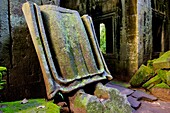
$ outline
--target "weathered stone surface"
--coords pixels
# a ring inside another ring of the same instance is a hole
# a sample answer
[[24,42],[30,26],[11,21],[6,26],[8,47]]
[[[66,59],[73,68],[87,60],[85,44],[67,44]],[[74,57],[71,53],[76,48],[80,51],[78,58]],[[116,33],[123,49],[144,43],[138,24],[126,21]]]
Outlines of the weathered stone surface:
[[170,87],[170,72],[169,70],[166,74],[166,82]]
[[106,86],[109,87],[114,88],[119,90],[121,94],[128,96],[130,95],[135,91],[130,89],[129,89],[119,85],[110,83],[107,83]]
[[157,98],[151,95],[141,91],[137,91],[137,90],[130,96],[132,96],[136,98],[138,99],[136,100],[144,100],[153,101],[157,100]]
[[10,42],[11,44],[10,36],[10,32],[9,17],[8,10],[9,12],[8,5],[8,0],[1,0],[0,3],[0,65],[3,66],[7,66],[5,67],[10,68],[10,51],[11,47]]
[[79,113],[81,111],[83,113],[131,113],[132,111],[132,110],[129,103],[128,102],[126,97],[122,95],[121,95],[119,91],[113,88],[109,88],[99,83],[96,87],[94,94],[97,96],[87,94],[83,92],[79,91],[79,93],[78,91],[73,101],[74,104],[71,104],[75,111],[75,113]]
[[[11,40],[10,46],[7,47],[11,47],[8,51],[10,50],[11,64],[11,68],[8,67],[9,73],[8,83],[9,83],[7,88],[4,93],[5,95],[3,99],[11,100],[22,99],[26,97],[39,97],[44,97],[45,95],[44,81],[43,80],[39,64],[35,50],[33,46],[31,38],[23,15],[21,7],[25,0],[10,0],[9,5],[10,15],[8,14],[10,22],[9,21],[10,25],[11,32],[10,30],[11,38],[12,42]],[[41,4],[41,0],[31,0],[36,3]],[[42,93],[36,94],[34,94],[38,91]],[[4,19],[4,21],[7,21],[9,19]],[[8,30],[4,33],[8,34],[7,32]],[[4,22],[4,23],[8,23],[9,22]],[[8,26],[6,26],[7,30]],[[9,1],[7,0],[4,2]],[[4,5],[1,5],[0,7]]]
[[160,57],[153,62],[153,66],[155,70],[160,69],[166,69],[164,68],[169,69],[170,67],[170,51],[168,51],[165,53]]
[[163,82],[159,84],[157,84],[152,88],[163,88],[170,89],[170,87],[165,83]]
[[154,73],[152,69],[144,65],[141,65],[137,72],[135,74],[131,79],[130,82],[131,86],[135,87],[139,87],[142,86],[143,82],[144,83],[152,77],[154,76]]
[[152,78],[141,86],[144,88],[149,89],[153,87],[154,85],[158,84],[162,81],[160,77],[157,75],[156,76]]
[[141,103],[142,102],[140,102],[135,98],[131,96],[128,96],[127,98],[129,102],[131,104],[131,108],[132,106],[134,109],[138,109],[140,107]]
[[170,109],[169,105],[170,107],[170,102],[165,102],[158,100],[160,101],[151,102],[145,101],[141,101],[141,107],[134,112],[132,113],[169,113]]
[[[152,94],[161,100],[168,101],[170,101],[170,87],[168,88],[162,88],[155,86],[157,87],[154,87],[150,90]],[[164,87],[165,87],[165,86],[164,85]]]

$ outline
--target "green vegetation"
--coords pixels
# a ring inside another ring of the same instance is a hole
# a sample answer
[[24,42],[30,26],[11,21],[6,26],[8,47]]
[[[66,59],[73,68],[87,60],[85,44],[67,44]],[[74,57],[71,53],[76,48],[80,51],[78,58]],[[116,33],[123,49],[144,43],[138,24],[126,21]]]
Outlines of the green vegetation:
[[100,24],[100,48],[103,53],[106,53],[106,32],[105,25],[104,24]]
[[3,89],[5,84],[7,83],[5,82],[7,81],[3,80],[3,73],[7,71],[7,68],[5,67],[0,67],[0,90],[2,90]]
[[21,101],[10,102],[6,102],[0,103],[0,111],[2,111],[4,113],[60,113],[60,107],[53,103],[54,102],[49,101],[45,101],[45,99],[32,99],[27,101],[29,102],[25,104],[21,104]]

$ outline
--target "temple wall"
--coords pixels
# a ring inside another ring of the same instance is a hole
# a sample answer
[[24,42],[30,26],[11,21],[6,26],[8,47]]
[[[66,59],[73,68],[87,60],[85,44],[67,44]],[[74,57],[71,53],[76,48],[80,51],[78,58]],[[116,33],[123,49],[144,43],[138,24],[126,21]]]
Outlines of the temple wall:
[[138,29],[137,27],[138,31],[138,64],[139,66],[143,63],[150,59],[151,59],[152,53],[152,39],[153,41],[152,32],[152,15],[151,0],[138,0],[137,6],[138,22]]
[[[45,97],[45,88],[39,63],[29,32],[21,9],[22,5],[25,1],[26,0],[1,0],[0,7],[3,8],[0,13],[1,16],[0,21],[1,31],[0,36],[0,66],[6,66],[10,74],[6,77],[7,81],[7,86],[6,86],[4,95],[3,100],[13,100],[34,97]],[[39,4],[43,3],[39,0],[32,0],[36,3]]]
[[[114,77],[123,80],[129,80],[136,71],[141,64],[146,62],[146,60],[150,59],[153,51],[152,24],[152,19],[151,0],[97,0],[99,1],[93,0],[28,0],[35,2],[40,5],[41,4],[59,4],[63,7],[79,11],[80,15],[87,14],[91,15],[95,25],[104,22],[108,28],[110,35],[107,35],[109,38],[108,42],[111,49],[109,49],[109,54],[104,55],[107,64],[111,72]],[[9,73],[9,75],[5,77],[7,80],[7,85],[3,99],[8,100],[14,100],[26,98],[41,97],[45,97],[45,88],[43,79],[37,56],[33,46],[31,38],[21,9],[22,4],[27,1],[25,0],[0,0],[0,62],[0,66],[7,66]],[[170,1],[167,0],[166,4],[166,14],[164,32],[164,42],[162,45],[162,50],[166,51],[170,49],[170,33],[169,35],[170,27],[170,13],[169,9],[170,5]],[[95,26],[95,28],[98,38],[99,36],[99,27]]]

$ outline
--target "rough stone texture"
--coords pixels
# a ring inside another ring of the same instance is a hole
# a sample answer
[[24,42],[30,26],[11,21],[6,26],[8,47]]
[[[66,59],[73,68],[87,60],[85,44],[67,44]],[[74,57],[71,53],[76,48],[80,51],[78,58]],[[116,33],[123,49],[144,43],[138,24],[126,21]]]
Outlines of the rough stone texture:
[[144,65],[141,65],[141,67],[139,69],[131,79],[130,82],[131,86],[135,87],[139,87],[142,86],[143,82],[144,83],[152,77],[154,76],[154,71],[150,68]]
[[170,88],[163,88],[155,87],[150,90],[152,94],[161,100],[165,101],[169,101],[170,103],[170,95],[169,97],[170,93]]
[[127,96],[131,95],[134,91],[130,89],[123,87],[122,86],[110,83],[107,83],[106,86],[109,87],[115,88],[119,90],[122,95],[127,95]]
[[[11,68],[7,67],[9,71],[8,86],[5,91],[5,95],[3,99],[6,100],[11,100],[22,99],[26,97],[28,98],[33,97],[44,97],[45,95],[45,90],[41,72],[39,64],[29,33],[21,8],[23,3],[26,1],[24,0],[10,0],[10,22],[11,36],[12,42],[10,46],[11,48],[10,54],[11,60]],[[39,0],[33,1],[39,4],[42,2]],[[35,93],[39,90],[39,94]]]
[[165,53],[160,57],[153,62],[153,66],[155,70],[160,69],[166,69],[164,68],[169,69],[170,67],[170,56],[169,58],[170,54],[170,51],[168,51]]
[[140,108],[132,113],[169,113],[170,109],[169,105],[170,107],[170,102],[166,103],[168,102],[159,101],[151,102],[144,101],[140,102],[142,103]]
[[152,45],[152,13],[151,4],[151,0],[138,0],[137,6],[138,5],[137,9],[138,15],[137,13],[138,17],[138,25],[137,23],[138,29],[138,64],[140,65],[144,62],[145,62],[149,59],[151,59],[152,53],[151,55],[152,51],[152,46],[149,45]]
[[[79,91],[76,96],[73,100],[73,103],[75,104],[71,104],[75,111],[75,113],[79,113],[81,108],[81,112],[84,113],[131,113],[132,110],[128,102],[126,97],[120,94],[120,93],[117,89],[111,88],[109,88],[100,84],[98,84],[95,92],[96,96],[90,95]],[[105,92],[106,93],[101,92],[101,90]],[[107,96],[104,94],[108,94]],[[109,95],[109,99],[108,97]]]
[[137,91],[137,89],[131,96],[135,97],[136,98],[138,99],[136,100],[143,100],[152,101],[156,101],[158,99],[152,95],[146,93],[141,91]]
[[149,89],[155,85],[156,84],[160,83],[162,81],[160,77],[157,75],[156,76],[152,78],[141,86],[144,88]]
[[9,68],[10,66],[10,51],[11,47],[10,42],[11,44],[10,40],[11,42],[10,37],[9,18],[8,9],[9,5],[8,7],[8,0],[1,0],[0,3],[1,4],[0,7],[0,64],[1,66],[5,66]]
[[132,108],[138,109],[140,107],[141,103],[142,102],[140,102],[135,98],[131,96],[126,97],[128,98],[129,103],[130,103]]

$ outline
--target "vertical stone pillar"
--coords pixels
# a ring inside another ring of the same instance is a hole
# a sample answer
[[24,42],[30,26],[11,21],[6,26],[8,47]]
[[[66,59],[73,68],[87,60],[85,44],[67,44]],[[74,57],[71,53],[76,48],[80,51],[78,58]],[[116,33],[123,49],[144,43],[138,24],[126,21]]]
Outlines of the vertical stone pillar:
[[8,69],[10,66],[10,37],[9,22],[8,6],[8,0],[0,0],[0,66],[6,66]]
[[138,58],[139,64],[138,62],[139,67],[142,63],[146,63],[147,60],[151,59],[152,54],[152,50],[153,44],[152,39],[153,41],[152,32],[152,15],[151,0],[138,0],[137,6],[138,22]]
[[130,78],[138,68],[138,30],[137,13],[137,0],[121,0],[122,8],[122,25],[120,35],[120,61],[118,61],[118,65],[120,70],[119,75],[120,73],[120,78],[127,80],[131,79]]

